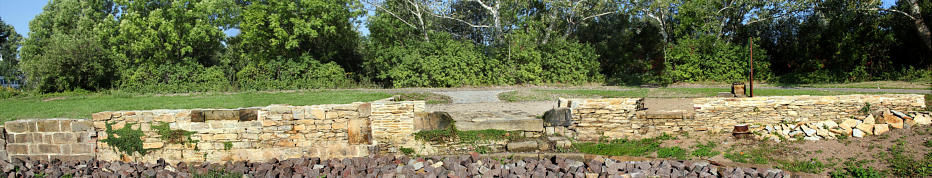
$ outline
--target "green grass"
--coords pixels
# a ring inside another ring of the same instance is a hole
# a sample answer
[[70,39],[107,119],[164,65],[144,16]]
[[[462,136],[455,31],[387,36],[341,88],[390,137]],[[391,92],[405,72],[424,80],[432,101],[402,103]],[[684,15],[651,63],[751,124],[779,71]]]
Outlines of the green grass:
[[657,154],[659,158],[675,158],[681,160],[683,160],[688,159],[689,155],[687,154],[687,150],[677,147],[673,146],[675,147],[664,147],[657,150]]
[[829,173],[830,177],[835,178],[845,178],[849,177],[860,178],[880,178],[887,177],[885,172],[880,171],[870,166],[866,166],[867,160],[858,160],[852,157],[843,163],[844,167],[835,170]]
[[708,144],[698,144],[692,147],[695,149],[691,152],[691,155],[696,157],[703,158],[708,158],[716,156],[722,153],[713,149],[717,146],[714,142],[710,141],[706,143]]
[[76,94],[59,94],[19,97],[0,100],[0,121],[28,118],[89,118],[92,113],[104,111],[132,110],[173,109],[208,108],[230,108],[264,106],[272,104],[307,105],[324,104],[335,104],[371,101],[386,98],[393,95],[388,93],[353,90],[312,90],[296,92],[249,92],[228,94],[217,93],[171,95],[137,95],[117,93],[112,94],[100,93]]
[[446,129],[430,130],[423,130],[413,134],[416,139],[424,141],[445,143],[448,142],[452,142],[468,144],[474,144],[482,141],[499,140],[515,140],[525,138],[521,135],[523,131],[507,131],[494,129],[476,130],[466,131],[458,130],[451,126]]
[[[711,97],[720,92],[730,92],[730,88],[640,88],[642,89],[620,90],[588,89],[541,89],[512,91],[503,93],[499,95],[499,99],[510,102],[533,101],[543,101],[554,100],[561,97],[564,98],[612,98],[633,97],[637,98],[644,97],[657,97],[661,98],[670,97]],[[876,92],[859,92],[837,91],[803,90],[775,89],[755,89],[755,96],[775,96],[808,95],[821,96],[834,95],[863,94],[881,94]]]
[[453,99],[448,96],[427,92],[411,92],[409,93],[398,93],[398,98],[396,99],[403,100],[422,100],[426,102],[426,104],[444,104],[451,103]]
[[725,158],[735,162],[744,163],[762,164],[766,164],[779,161],[778,156],[782,154],[786,148],[785,145],[776,144],[772,144],[765,142],[760,142],[760,143],[749,148],[738,150],[730,149],[723,154]]
[[600,155],[623,156],[646,156],[661,149],[660,145],[663,140],[675,139],[674,137],[667,135],[662,135],[662,136],[651,138],[628,140],[630,139],[618,139],[605,142],[596,142],[598,143],[586,142],[574,143],[573,146],[579,151],[583,153]]
[[777,168],[793,172],[800,172],[815,173],[817,174],[822,172],[827,168],[832,166],[813,159],[806,161],[788,161],[790,162],[782,161],[777,161],[781,163]]

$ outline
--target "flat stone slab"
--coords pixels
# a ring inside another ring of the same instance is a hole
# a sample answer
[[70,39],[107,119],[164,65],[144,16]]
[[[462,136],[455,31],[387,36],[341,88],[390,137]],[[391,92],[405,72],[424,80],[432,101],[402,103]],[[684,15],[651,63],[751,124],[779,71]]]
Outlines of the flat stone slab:
[[494,129],[510,131],[530,131],[541,132],[544,130],[543,125],[543,120],[535,117],[536,116],[519,111],[467,111],[465,112],[449,112],[450,116],[456,121],[454,124],[458,130],[477,130]]

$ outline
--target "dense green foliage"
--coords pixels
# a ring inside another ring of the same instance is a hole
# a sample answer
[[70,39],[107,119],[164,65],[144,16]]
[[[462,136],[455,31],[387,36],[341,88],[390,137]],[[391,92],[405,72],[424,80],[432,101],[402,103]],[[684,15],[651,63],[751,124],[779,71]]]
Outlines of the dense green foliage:
[[213,0],[62,0],[50,2],[31,22],[28,38],[23,39],[0,20],[0,76],[26,77],[27,87],[42,92],[116,90],[152,93],[221,91],[279,90],[350,87],[360,84],[374,84],[386,87],[444,87],[529,84],[579,84],[593,82],[626,85],[716,81],[734,82],[747,81],[753,49],[755,80],[788,83],[827,83],[884,80],[932,81],[932,46],[927,22],[932,21],[932,1],[899,0],[892,7],[883,7],[880,1],[829,0],[825,1],[753,0],[705,1],[666,0],[632,1],[568,1],[564,0],[494,1],[303,0],[297,1]]
[[0,17],[0,76],[1,76],[8,80],[12,80],[17,78],[20,73],[17,69],[17,65],[19,61],[17,55],[17,51],[21,44],[22,36],[16,32],[12,25],[6,24]]
[[663,140],[675,139],[672,136],[664,134],[658,137],[639,139],[617,139],[609,141],[603,141],[596,143],[586,142],[574,143],[573,146],[582,153],[602,155],[625,156],[646,156],[661,149],[669,149],[664,153],[670,156],[677,156],[673,154],[678,154],[681,156],[685,156],[686,151],[681,149],[679,150],[668,150],[671,148],[663,148],[659,146]]

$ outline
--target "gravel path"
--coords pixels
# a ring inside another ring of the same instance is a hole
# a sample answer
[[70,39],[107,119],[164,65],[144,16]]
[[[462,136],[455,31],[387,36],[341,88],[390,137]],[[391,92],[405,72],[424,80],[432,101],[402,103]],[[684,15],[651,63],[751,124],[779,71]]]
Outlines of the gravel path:
[[505,92],[512,91],[514,90],[485,90],[483,91],[453,91],[433,92],[435,93],[448,96],[452,98],[454,104],[471,103],[493,103],[502,102],[498,98],[498,94]]

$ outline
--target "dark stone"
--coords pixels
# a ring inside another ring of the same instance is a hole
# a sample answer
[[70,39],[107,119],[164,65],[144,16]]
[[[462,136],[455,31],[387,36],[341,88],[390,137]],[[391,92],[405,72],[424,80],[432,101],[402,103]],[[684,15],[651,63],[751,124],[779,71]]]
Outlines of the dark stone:
[[200,110],[192,110],[189,112],[191,112],[190,116],[191,118],[191,122],[204,122],[206,121],[204,113]]
[[569,108],[563,107],[559,108],[557,108],[546,111],[543,116],[544,121],[546,126],[571,126],[572,124],[572,112]]
[[239,109],[238,112],[239,117],[239,121],[252,121],[257,120],[257,113],[258,109],[254,108],[249,108],[245,109]]

